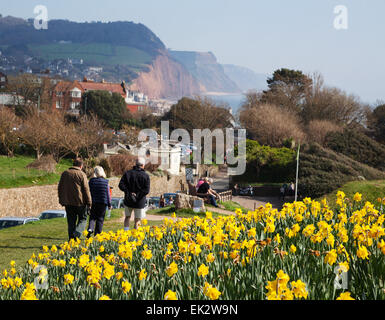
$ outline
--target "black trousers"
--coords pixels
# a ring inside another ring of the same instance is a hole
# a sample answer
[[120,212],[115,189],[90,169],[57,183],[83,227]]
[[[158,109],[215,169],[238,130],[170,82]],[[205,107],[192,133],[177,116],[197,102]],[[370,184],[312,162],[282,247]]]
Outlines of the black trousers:
[[106,204],[98,203],[93,203],[91,207],[89,223],[88,228],[89,233],[94,233],[94,235],[101,233],[102,231],[105,215],[107,206]]
[[86,226],[88,217],[87,214],[87,207],[85,206],[65,206],[68,226],[68,233],[69,239],[73,239],[80,238]]

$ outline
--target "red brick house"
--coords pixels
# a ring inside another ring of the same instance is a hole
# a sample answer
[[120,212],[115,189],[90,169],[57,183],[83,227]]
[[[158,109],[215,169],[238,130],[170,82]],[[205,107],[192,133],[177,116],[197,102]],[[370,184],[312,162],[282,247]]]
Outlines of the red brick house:
[[81,100],[83,93],[87,91],[101,90],[120,94],[125,100],[128,110],[133,113],[140,111],[144,111],[148,106],[146,101],[134,101],[134,95],[135,93],[127,89],[124,83],[120,84],[112,83],[90,81],[85,79],[81,82],[76,80],[72,82],[68,81],[62,81],[57,84],[53,92],[53,109],[62,109],[74,113],[78,113]]

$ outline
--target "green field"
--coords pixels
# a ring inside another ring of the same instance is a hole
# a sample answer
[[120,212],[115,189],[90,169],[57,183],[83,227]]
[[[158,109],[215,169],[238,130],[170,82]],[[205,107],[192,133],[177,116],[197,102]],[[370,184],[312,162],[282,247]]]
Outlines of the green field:
[[32,44],[28,45],[29,50],[35,55],[44,59],[49,60],[73,58],[82,59],[87,63],[91,63],[101,65],[114,65],[119,64],[137,66],[139,67],[145,65],[150,64],[152,60],[151,56],[147,53],[136,48],[124,46],[117,46],[105,43],[91,43],[87,44],[75,43],[55,43],[57,44],[37,45]]
[[35,160],[35,158],[26,156],[18,156],[12,157],[0,156],[0,188],[7,188],[22,187],[38,185],[43,185],[54,184],[59,181],[61,173],[71,166],[71,161],[66,159],[62,160],[57,164],[55,173],[47,173],[47,172],[34,169],[30,169],[26,168],[27,165]]
[[[0,271],[9,267],[9,261],[14,260],[18,266],[24,265],[33,253],[38,254],[44,245],[50,247],[53,245],[59,246],[68,240],[67,225],[67,220],[63,218],[57,218],[55,219],[50,219],[33,222],[23,225],[0,230]],[[111,211],[111,217],[105,220],[103,231],[116,231],[123,228],[123,223],[122,219],[123,213],[123,209],[116,209]],[[162,221],[148,221],[148,225],[158,225]],[[133,219],[131,219],[130,227],[133,228]]]

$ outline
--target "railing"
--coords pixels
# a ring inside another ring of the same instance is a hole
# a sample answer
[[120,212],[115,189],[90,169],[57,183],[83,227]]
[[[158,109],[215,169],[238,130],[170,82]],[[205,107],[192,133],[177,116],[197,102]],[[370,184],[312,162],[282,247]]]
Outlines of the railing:
[[232,201],[232,191],[230,190],[228,191],[226,191],[218,193],[220,197],[220,200],[223,202]]

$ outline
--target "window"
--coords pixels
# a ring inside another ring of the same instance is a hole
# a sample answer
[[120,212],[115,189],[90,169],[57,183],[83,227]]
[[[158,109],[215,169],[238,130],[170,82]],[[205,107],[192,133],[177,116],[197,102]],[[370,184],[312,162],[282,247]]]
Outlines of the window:
[[60,100],[57,100],[56,103],[56,108],[61,108],[61,104]]
[[81,91],[71,91],[71,96],[74,98],[80,98],[81,96]]
[[78,105],[78,103],[76,102],[71,102],[70,107],[71,109],[75,109]]

